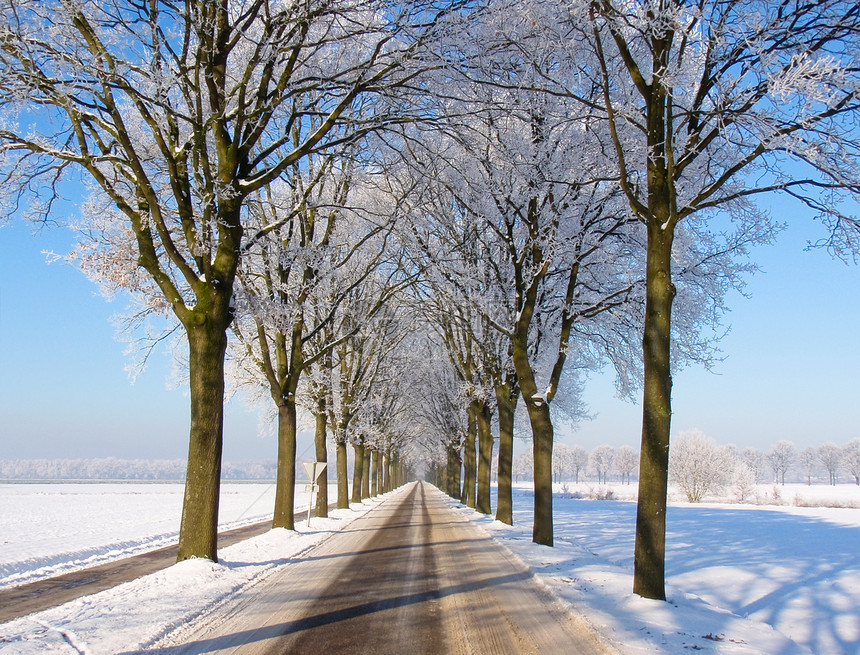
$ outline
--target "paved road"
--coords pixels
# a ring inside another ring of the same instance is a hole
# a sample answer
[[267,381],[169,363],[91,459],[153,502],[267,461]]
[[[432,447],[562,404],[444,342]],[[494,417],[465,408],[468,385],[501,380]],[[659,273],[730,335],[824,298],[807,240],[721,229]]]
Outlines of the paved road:
[[421,482],[408,486],[297,561],[203,619],[201,628],[189,627],[167,638],[174,646],[161,648],[158,653],[252,653],[445,654],[603,654],[611,652],[583,622],[567,612],[536,584],[527,569],[481,531],[452,511],[439,491]]
[[[0,590],[0,624],[22,616],[52,608],[83,596],[93,594],[168,567],[176,563],[178,544],[170,546],[58,576],[6,589]],[[266,532],[271,528],[271,520],[219,533],[218,548],[222,548]],[[296,523],[306,519],[308,514],[304,511],[295,514]]]

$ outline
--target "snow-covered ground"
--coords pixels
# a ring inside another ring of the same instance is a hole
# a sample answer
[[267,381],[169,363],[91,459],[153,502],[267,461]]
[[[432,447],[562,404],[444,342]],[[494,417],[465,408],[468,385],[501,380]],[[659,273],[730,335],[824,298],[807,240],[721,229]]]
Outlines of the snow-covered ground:
[[[814,505],[825,500],[854,508],[797,507],[788,505],[690,504],[673,501],[667,511],[667,603],[643,599],[631,594],[636,504],[631,500],[596,500],[554,497],[555,544],[553,549],[530,543],[533,493],[526,485],[515,489],[513,529],[460,507],[522,558],[554,591],[583,613],[600,632],[622,645],[621,653],[682,653],[689,649],[720,653],[855,655],[860,653],[860,508],[860,487],[846,483],[836,487],[789,485],[777,488],[778,501]],[[568,485],[569,495],[598,496],[609,490],[595,485]],[[634,497],[636,488],[619,485],[610,488],[616,498]],[[774,495],[773,485],[762,485],[756,493],[761,501]]]
[[[184,488],[181,483],[60,483],[0,484],[0,588],[17,585],[103,563],[165,546],[177,540]],[[274,483],[223,483],[219,508],[219,524],[221,531],[269,519],[274,505]],[[296,506],[299,511],[306,509],[309,496],[302,485],[297,485]]]
[[[555,548],[531,544],[531,491],[526,484],[515,489],[515,528],[508,527],[450,501],[457,512],[478,524],[520,556],[544,582],[579,611],[624,654],[701,652],[782,655],[801,653],[856,655],[860,649],[860,509],[673,503],[668,513],[667,602],[650,601],[632,595],[632,559],[635,512],[631,487],[614,486],[615,501],[555,497]],[[51,610],[0,625],[0,651],[3,655],[52,652],[102,654],[130,652],[171,643],[164,636],[193,617],[211,612],[229,595],[251,587],[276,567],[289,566],[289,562],[381,501],[374,499],[300,526],[295,533],[279,529],[222,550],[218,565],[202,560],[190,561]],[[101,561],[164,541],[175,532],[178,510],[171,485],[0,485],[1,585],[63,571],[63,559]],[[228,525],[265,518],[273,506],[262,485],[225,485],[221,520]],[[805,493],[823,495],[822,487],[787,486],[779,490],[780,501],[808,504]],[[860,508],[860,489],[850,484],[827,490],[827,498]],[[568,485],[568,495],[601,495],[607,488]],[[762,497],[773,490],[769,485],[759,490]]]

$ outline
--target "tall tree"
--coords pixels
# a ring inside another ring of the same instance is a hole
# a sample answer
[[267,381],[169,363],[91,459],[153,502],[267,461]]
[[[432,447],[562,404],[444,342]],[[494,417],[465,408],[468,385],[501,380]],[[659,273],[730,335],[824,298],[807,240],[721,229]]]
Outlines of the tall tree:
[[612,134],[606,150],[613,157],[620,186],[630,207],[647,231],[646,305],[643,340],[644,375],[643,418],[633,591],[648,598],[664,599],[665,527],[673,362],[670,352],[673,318],[677,320],[676,283],[679,225],[702,228],[710,221],[735,220],[737,232],[756,242],[769,232],[767,218],[751,201],[758,194],[780,190],[798,199],[833,229],[829,245],[839,254],[856,252],[860,233],[857,221],[844,213],[838,199],[840,190],[855,195],[860,189],[857,159],[858,70],[855,56],[860,25],[860,5],[840,1],[769,3],[759,0],[622,2],[602,0],[567,6],[557,18],[558,35],[568,30],[561,47],[576,43],[581,70],[590,88],[600,88],[600,102],[585,98],[588,108],[601,110]]
[[[240,257],[247,200],[313,151],[337,146],[342,133],[331,139],[332,128],[346,120],[357,102],[375,100],[413,75],[404,68],[453,7],[445,3],[334,2],[278,3],[261,0],[236,5],[227,0],[127,1],[3,0],[0,22],[0,151],[7,212],[29,199],[35,217],[48,220],[66,181],[86,180],[93,201],[92,233],[124,234],[123,249],[114,250],[115,237],[92,241],[84,263],[114,286],[129,286],[147,295],[153,308],[172,314],[187,336],[191,409],[188,464],[178,556],[215,558],[223,424],[224,359],[229,325],[233,319],[233,285]],[[387,111],[360,125],[358,131],[371,129],[389,117]],[[322,117],[310,130],[311,117]]]

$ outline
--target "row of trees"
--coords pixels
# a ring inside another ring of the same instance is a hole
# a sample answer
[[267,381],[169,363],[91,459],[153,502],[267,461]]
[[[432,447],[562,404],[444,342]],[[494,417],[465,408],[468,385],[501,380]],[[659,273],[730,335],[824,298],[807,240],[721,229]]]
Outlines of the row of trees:
[[[561,443],[556,443],[553,448],[553,476],[555,482],[572,481],[577,484],[589,474],[596,477],[598,483],[607,483],[610,475],[616,474],[623,483],[630,484],[638,469],[639,455],[636,450],[629,446],[623,446],[616,448],[606,445],[597,446],[590,453],[581,446],[575,445],[571,447]],[[513,471],[517,478],[531,479],[534,469],[533,457],[530,452],[525,452],[514,460]]]
[[[180,459],[163,460],[124,459],[113,457],[86,459],[48,459],[0,460],[0,479],[15,480],[152,480],[177,481],[183,480],[186,470],[186,462]],[[275,465],[271,462],[224,462],[222,469],[222,480],[273,480],[275,476]]]
[[48,221],[82,180],[87,194],[78,223],[82,239],[73,256],[106,290],[128,289],[139,301],[137,318],[158,313],[184,336],[191,405],[190,437],[179,557],[215,557],[226,372],[236,384],[257,390],[278,423],[277,489],[273,525],[292,528],[298,408],[313,418],[319,459],[329,438],[335,445],[339,506],[348,503],[345,452],[353,445],[356,480],[389,488],[408,465],[426,461],[447,491],[488,514],[494,428],[499,439],[499,520],[510,522],[513,435],[526,424],[531,436],[535,484],[534,541],[551,546],[554,420],[584,418],[579,392],[589,370],[611,365],[621,394],[644,393],[634,592],[662,599],[672,371],[688,361],[711,362],[726,290],[742,286],[748,246],[769,240],[775,228],[752,199],[778,190],[799,199],[832,229],[829,244],[838,255],[856,253],[858,226],[841,201],[860,191],[856,161],[860,8],[837,0],[774,6],[758,0],[554,3],[360,0],[294,3],[216,0],[136,3],[119,0],[3,0],[0,49],[0,158],[6,213]]
[[[278,411],[278,486],[273,525],[291,528],[295,464],[296,395],[300,376],[359,332],[358,324],[333,337],[336,324],[343,327],[348,303],[365,304],[374,291],[364,280],[381,275],[371,262],[351,256],[386,231],[370,215],[362,226],[339,230],[350,187],[350,149],[372,130],[405,119],[404,99],[417,72],[437,64],[430,45],[457,23],[458,3],[366,1],[289,4],[260,0],[239,4],[223,0],[150,3],[10,0],[3,2],[0,55],[0,146],[7,213],[23,209],[33,220],[53,221],[65,195],[82,183],[86,193],[78,224],[83,240],[72,256],[106,290],[127,289],[139,300],[138,317],[158,312],[184,334],[192,416],[178,557],[216,557],[216,531],[223,431],[224,365],[230,330],[247,353]],[[328,294],[329,307],[306,307],[304,301],[318,276],[341,264],[353,278]],[[356,211],[342,222],[359,221]]]
[[784,485],[786,474],[798,466],[797,470],[809,485],[814,476],[821,471],[826,471],[829,483],[835,485],[841,468],[850,474],[856,484],[860,485],[860,439],[856,439],[841,447],[829,442],[817,448],[807,447],[798,454],[793,444],[787,441],[777,442],[767,454],[752,448],[746,448],[741,451],[733,445],[720,446],[699,431],[692,431],[680,435],[673,448],[670,460],[670,479],[682,489],[690,502],[699,502],[707,494],[717,492],[731,486],[740,502],[753,491],[756,484],[768,478],[767,473],[772,473],[771,480]]
[[829,483],[834,486],[838,481],[840,472],[844,472],[853,479],[855,484],[860,485],[860,439],[855,439],[842,446],[829,442],[816,447],[807,447],[798,451],[792,443],[787,441],[779,441],[766,455],[753,449],[743,449],[742,458],[755,473],[757,481],[762,478],[762,470],[768,466],[773,473],[774,479],[784,484],[787,472],[796,471],[809,485],[821,472],[825,473]]

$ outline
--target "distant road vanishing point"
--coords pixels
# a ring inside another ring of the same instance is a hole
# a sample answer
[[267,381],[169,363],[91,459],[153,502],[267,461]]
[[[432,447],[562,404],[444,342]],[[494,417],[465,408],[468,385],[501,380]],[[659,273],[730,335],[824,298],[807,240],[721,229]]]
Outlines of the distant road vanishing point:
[[477,655],[562,654],[601,655],[614,652],[582,620],[572,614],[536,583],[526,567],[487,535],[451,510],[441,491],[419,481],[401,488],[377,507],[287,567],[241,593],[193,625],[185,626],[164,640],[170,644],[152,651],[165,655],[197,653],[287,654],[472,654]]

